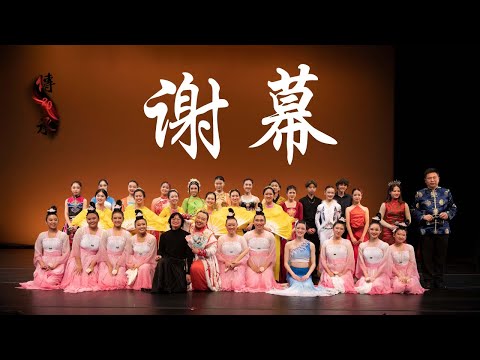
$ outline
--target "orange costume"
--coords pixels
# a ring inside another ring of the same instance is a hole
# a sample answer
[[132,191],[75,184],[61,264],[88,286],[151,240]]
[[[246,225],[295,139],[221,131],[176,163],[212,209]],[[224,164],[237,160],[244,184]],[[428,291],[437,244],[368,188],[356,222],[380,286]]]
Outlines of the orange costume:
[[[368,226],[365,221],[365,211],[359,206],[355,206],[350,212],[350,224],[353,235],[356,239],[356,240],[360,240],[364,230],[364,226]],[[360,244],[359,243],[355,245],[352,244],[354,252],[355,266],[356,266],[358,254],[358,249]],[[367,232],[364,237],[363,241],[367,241],[369,239],[368,232]],[[347,240],[351,240],[349,233],[347,236]]]

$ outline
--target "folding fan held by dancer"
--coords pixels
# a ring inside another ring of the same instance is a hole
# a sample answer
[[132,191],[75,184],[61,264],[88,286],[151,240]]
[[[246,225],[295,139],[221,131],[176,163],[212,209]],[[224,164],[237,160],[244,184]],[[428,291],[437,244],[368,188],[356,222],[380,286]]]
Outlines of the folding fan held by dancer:
[[[143,213],[143,217],[146,219],[147,225],[147,230],[154,231],[159,231],[163,232],[167,230],[168,222],[168,218],[162,218],[158,216],[152,211],[144,206],[140,209]],[[125,209],[124,216],[124,220],[122,224],[122,228],[126,230],[131,232],[135,230],[135,222],[136,218],[135,213],[135,206],[129,206]]]
[[296,220],[289,216],[281,207],[277,207],[271,208],[264,207],[263,211],[266,217],[266,221],[265,228],[275,234],[286,239],[292,239],[292,223]]
[[[113,223],[111,219],[111,212],[109,211],[104,211],[97,209],[97,214],[98,212],[99,218],[98,227],[105,230],[108,229],[113,228]],[[72,225],[74,226],[83,227],[87,227],[88,225],[86,218],[87,212],[88,209],[84,209],[74,217],[72,220]]]
[[238,225],[238,229],[240,231],[248,226],[253,220],[255,212],[249,211],[242,207],[232,207],[224,207],[217,211],[215,211],[210,215],[208,223],[208,228],[213,231],[216,236],[220,235],[227,234],[226,223],[227,216],[229,211],[229,208],[233,209]]

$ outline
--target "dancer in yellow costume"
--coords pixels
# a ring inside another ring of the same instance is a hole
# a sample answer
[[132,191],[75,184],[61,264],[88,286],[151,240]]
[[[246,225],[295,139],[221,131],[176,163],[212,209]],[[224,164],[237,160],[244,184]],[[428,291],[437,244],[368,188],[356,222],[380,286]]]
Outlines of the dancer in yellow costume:
[[283,196],[280,195],[281,186],[278,180],[274,179],[270,182],[269,187],[271,187],[274,191],[274,193],[273,202],[281,206],[286,200]]
[[158,216],[163,227],[160,231],[164,232],[171,229],[168,220],[173,213],[180,213],[181,215],[185,214],[185,210],[182,207],[178,206],[179,194],[176,189],[170,189],[167,196],[169,201],[169,204],[165,206],[161,212]]
[[237,233],[238,235],[243,236],[243,230],[252,222],[255,214],[253,211],[249,211],[244,208],[240,206],[240,192],[236,189],[232,189],[229,194],[229,196],[231,203],[231,207],[224,207],[212,213],[209,219],[208,226],[214,233],[217,236],[229,233],[226,228],[226,219],[228,214],[230,210],[234,212],[238,224]]
[[[109,229],[113,227],[113,223],[111,219],[112,215],[112,211],[105,206],[105,202],[108,196],[107,190],[102,189],[98,189],[95,194],[96,203],[91,202],[90,205],[98,212],[99,218],[98,227],[101,229]],[[87,209],[83,209],[72,221],[72,226],[83,227],[87,227],[88,225],[86,219]]]
[[138,187],[134,192],[135,204],[129,205],[126,208],[124,214],[124,221],[121,227],[133,233],[135,232],[135,221],[136,217],[135,210],[138,209],[142,211],[143,216],[147,221],[147,230],[165,231],[166,226],[160,218],[151,210],[145,205],[145,199],[146,195],[144,190]]
[[274,191],[272,187],[268,186],[264,189],[263,194],[264,198],[262,202],[263,204],[263,209],[266,219],[265,230],[271,231],[275,236],[276,259],[274,271],[275,278],[278,282],[280,273],[280,267],[284,265],[280,261],[280,254],[281,250],[280,237],[287,239],[287,241],[292,239],[292,223],[296,220],[283,211],[282,207],[274,203]]
[[224,191],[225,180],[223,176],[216,176],[214,180],[215,191],[216,199],[217,209],[221,209],[223,207],[229,207],[231,204],[229,194]]
[[216,196],[217,195],[213,192],[207,192],[205,196],[204,205],[204,206],[202,209],[206,211],[210,216],[215,212],[217,211]]

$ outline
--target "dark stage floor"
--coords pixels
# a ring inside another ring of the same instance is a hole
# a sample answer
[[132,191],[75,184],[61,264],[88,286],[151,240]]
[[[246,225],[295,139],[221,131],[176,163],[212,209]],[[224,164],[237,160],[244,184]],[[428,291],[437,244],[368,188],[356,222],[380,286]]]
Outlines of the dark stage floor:
[[0,314],[51,315],[431,315],[480,314],[480,287],[470,280],[474,274],[455,274],[450,277],[450,288],[446,290],[433,289],[422,295],[395,295],[377,296],[342,294],[330,297],[316,298],[284,297],[265,294],[249,294],[225,292],[212,293],[208,292],[191,292],[184,294],[156,295],[130,290],[69,294],[58,291],[45,291],[16,289],[18,282],[31,280],[33,276],[32,249],[0,249]]

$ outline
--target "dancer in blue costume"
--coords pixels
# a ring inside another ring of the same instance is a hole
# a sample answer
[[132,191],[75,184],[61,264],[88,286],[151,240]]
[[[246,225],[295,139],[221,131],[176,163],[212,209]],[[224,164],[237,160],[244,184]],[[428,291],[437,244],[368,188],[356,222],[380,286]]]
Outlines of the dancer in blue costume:
[[312,272],[315,271],[315,248],[314,244],[304,238],[306,231],[306,224],[303,220],[297,222],[295,226],[295,239],[288,242],[285,246],[285,258],[284,265],[287,270],[287,280],[290,287],[280,290],[271,290],[266,293],[275,295],[288,296],[314,297],[319,296],[331,296],[337,294],[337,290],[314,285],[311,276]]

